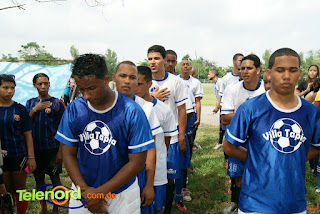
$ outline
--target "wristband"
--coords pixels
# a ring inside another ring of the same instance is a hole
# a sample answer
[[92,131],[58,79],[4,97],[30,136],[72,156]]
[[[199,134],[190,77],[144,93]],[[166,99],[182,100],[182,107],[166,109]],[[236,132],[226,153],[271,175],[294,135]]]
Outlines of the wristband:
[[35,159],[35,156],[28,156],[28,159]]
[[36,112],[35,108],[32,108],[32,109],[36,114],[37,110]]

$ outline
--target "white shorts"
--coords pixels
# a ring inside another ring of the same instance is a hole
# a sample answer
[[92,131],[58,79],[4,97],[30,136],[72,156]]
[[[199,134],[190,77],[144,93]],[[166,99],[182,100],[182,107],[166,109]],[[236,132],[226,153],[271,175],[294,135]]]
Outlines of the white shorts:
[[[117,194],[115,199],[105,199],[109,204],[109,206],[106,206],[107,211],[112,214],[114,213],[129,214],[140,214],[140,190],[139,188],[137,179],[135,179],[135,182],[130,186],[128,188]],[[69,214],[91,214],[91,212],[86,208],[82,207],[78,209],[69,209]],[[81,201],[70,198],[69,205],[69,207],[74,207],[83,205]],[[74,184],[72,184],[72,189],[76,189]]]
[[[262,214],[264,213],[252,212],[248,213],[242,212],[239,208],[238,210],[238,214]],[[308,212],[304,211],[303,212],[295,213],[296,214],[305,214]]]

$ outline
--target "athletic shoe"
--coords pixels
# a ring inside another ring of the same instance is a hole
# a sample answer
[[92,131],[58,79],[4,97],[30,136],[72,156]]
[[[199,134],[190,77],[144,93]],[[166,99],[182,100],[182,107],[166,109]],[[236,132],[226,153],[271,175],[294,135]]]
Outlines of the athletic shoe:
[[317,188],[316,191],[316,193],[320,193],[320,188]]
[[214,150],[217,150],[221,148],[222,147],[224,146],[221,144],[217,144],[214,148]]
[[236,210],[238,206],[237,205],[235,202],[230,202],[227,207],[226,206],[223,210],[223,213],[230,213]]
[[183,203],[182,201],[177,201],[179,202],[175,202],[176,207],[182,212],[186,212],[185,213],[187,212],[187,208],[186,207]]
[[232,190],[229,188],[227,192],[228,195],[231,195],[232,194]]
[[225,167],[227,170],[228,168],[228,162],[226,160],[224,168]]
[[183,188],[182,190],[182,194],[183,200],[188,201],[188,202],[192,200],[191,195],[190,197],[191,192],[186,188]]
[[195,145],[197,148],[198,149],[202,149],[201,145],[197,143],[195,143]]

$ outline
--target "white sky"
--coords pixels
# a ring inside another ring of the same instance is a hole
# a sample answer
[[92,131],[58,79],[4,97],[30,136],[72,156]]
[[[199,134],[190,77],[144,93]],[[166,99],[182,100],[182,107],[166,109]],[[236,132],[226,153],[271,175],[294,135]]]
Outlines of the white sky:
[[[10,9],[0,11],[1,34],[0,32],[0,55],[10,53],[17,57],[20,46],[32,41],[36,42],[55,56],[65,59],[71,59],[69,50],[71,45],[75,45],[81,54],[89,52],[104,54],[109,47],[117,53],[119,61],[130,60],[137,63],[145,58],[148,47],[155,44],[163,45],[167,49],[172,49],[177,52],[179,61],[187,53],[194,59],[196,55],[215,62],[220,66],[232,65],[232,55],[239,51],[245,55],[255,52],[260,58],[265,49],[275,50],[282,47],[289,47],[294,49],[298,52],[306,52],[310,50],[318,50],[320,40],[319,15],[320,1],[316,0],[211,0],[164,0],[160,1],[150,0],[109,0],[110,4],[102,9],[90,7],[82,0],[69,0],[58,4],[52,3],[37,3],[30,0],[20,2],[28,2],[26,10]],[[1,0],[0,7],[9,6],[11,0]]]

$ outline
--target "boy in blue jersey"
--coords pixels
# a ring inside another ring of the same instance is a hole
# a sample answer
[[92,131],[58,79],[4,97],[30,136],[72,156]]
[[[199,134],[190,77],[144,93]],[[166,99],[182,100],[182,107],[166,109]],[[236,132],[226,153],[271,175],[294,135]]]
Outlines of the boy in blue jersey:
[[13,75],[1,74],[0,79],[0,125],[1,147],[4,152],[3,165],[3,174],[4,182],[8,192],[13,196],[13,200],[17,207],[17,214],[23,214],[27,211],[28,201],[19,201],[19,197],[16,191],[25,189],[26,179],[27,174],[26,174],[25,170],[33,172],[36,167],[31,129],[32,129],[32,122],[25,107],[19,103],[12,100],[13,95],[14,97],[16,83]]
[[[45,174],[49,175],[53,184],[61,184],[59,175],[62,171],[62,148],[57,140],[53,139],[56,133],[64,110],[64,107],[62,103],[58,98],[52,97],[48,93],[50,85],[49,78],[45,73],[37,73],[33,79],[33,86],[37,89],[39,96],[28,100],[26,104],[26,107],[33,122],[33,128],[32,132],[35,154],[35,158],[37,165],[34,175],[36,183],[36,189],[45,184]],[[46,212],[47,208],[45,199],[40,201],[41,209],[40,214]],[[52,213],[58,213],[58,206],[54,206]]]
[[[86,197],[86,201],[85,208],[81,209],[70,210],[69,213],[140,213],[140,197],[139,188],[137,183],[136,176],[144,167],[146,159],[146,151],[155,146],[152,136],[150,127],[144,112],[139,105],[127,97],[117,92],[112,91],[109,87],[109,80],[105,57],[94,54],[84,54],[75,59],[72,66],[72,72],[78,87],[83,95],[69,104],[63,115],[56,137],[57,140],[63,143],[63,158],[66,168],[71,179],[75,185],[80,187],[82,195]],[[118,196],[114,199],[93,199],[87,194],[98,193],[106,194],[110,192],[114,193]],[[69,206],[75,206],[83,204],[78,201],[70,199]]]
[[[270,77],[271,83],[271,89],[265,93],[261,95],[246,101],[239,107],[233,118],[226,132],[226,138],[224,146],[224,150],[228,155],[245,162],[239,204],[239,213],[306,213],[306,204],[305,172],[306,160],[314,156],[318,153],[317,149],[320,149],[319,139],[320,133],[320,112],[314,105],[295,95],[295,86],[300,78],[302,73],[300,67],[301,62],[299,56],[294,50],[287,48],[283,48],[276,51],[270,56],[267,73]],[[247,150],[240,146],[247,143]]]

